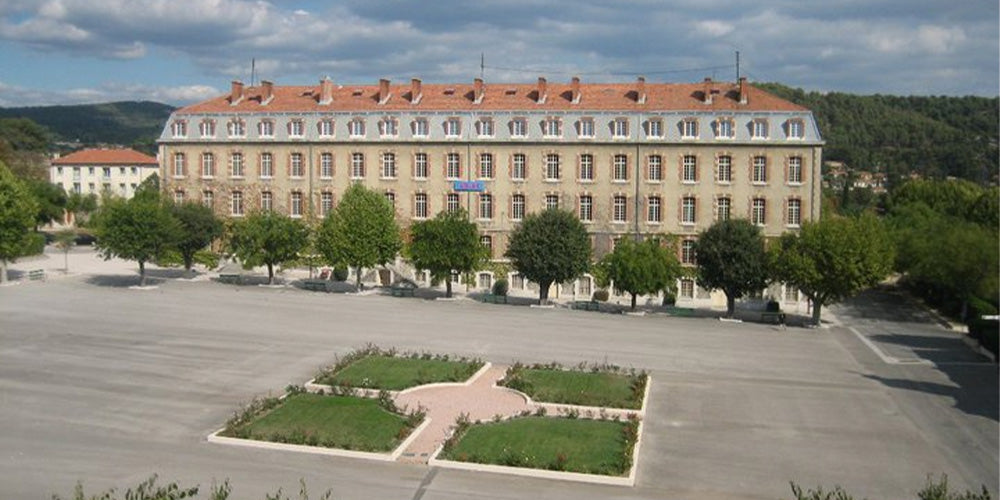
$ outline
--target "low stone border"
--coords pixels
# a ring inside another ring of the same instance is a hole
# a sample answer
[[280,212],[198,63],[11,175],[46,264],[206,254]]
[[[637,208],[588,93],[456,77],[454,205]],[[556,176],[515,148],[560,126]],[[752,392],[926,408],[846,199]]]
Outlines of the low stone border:
[[[469,386],[478,378],[484,374],[490,369],[493,363],[486,361],[480,369],[463,382],[444,382],[424,384],[397,391],[387,391],[392,398],[420,389],[435,387],[452,387]],[[322,390],[326,393],[336,393],[337,389],[333,386],[315,383],[315,378],[308,380],[304,386],[307,391],[316,393]],[[381,390],[377,389],[366,388],[346,387],[345,389],[353,392],[360,397],[377,398]]]
[[639,451],[642,440],[644,421],[640,420],[637,432],[637,439],[633,450],[632,465],[627,476],[610,476],[573,472],[554,471],[550,470],[475,463],[446,460],[437,458],[443,449],[443,445],[437,449],[428,461],[428,466],[480,472],[488,472],[526,477],[549,479],[618,486],[635,486],[638,463]]
[[634,409],[577,405],[570,404],[534,401],[530,396],[518,390],[494,383],[493,388],[504,390],[514,393],[522,397],[529,406],[533,406],[537,408],[543,408],[548,412],[558,415],[562,412],[569,410],[574,410],[578,411],[580,415],[592,415],[599,416],[602,410],[607,415],[612,417],[616,415],[624,418],[634,414],[641,418],[645,418],[647,405],[651,384],[651,376],[646,374],[646,384],[640,409]]

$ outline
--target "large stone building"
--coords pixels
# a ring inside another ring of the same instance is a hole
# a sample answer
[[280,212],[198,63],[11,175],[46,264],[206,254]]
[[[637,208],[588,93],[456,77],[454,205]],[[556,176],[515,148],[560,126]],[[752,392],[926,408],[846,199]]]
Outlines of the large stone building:
[[[750,218],[771,238],[820,216],[821,140],[812,112],[741,81],[734,83],[708,80],[692,84],[647,83],[642,77],[631,83],[549,83],[543,77],[530,84],[485,83],[479,78],[468,84],[424,84],[418,79],[399,85],[382,79],[377,85],[338,85],[326,78],[314,86],[278,86],[266,81],[252,88],[233,81],[230,94],[175,110],[159,139],[163,190],[176,199],[199,199],[223,215],[238,217],[255,210],[271,209],[302,218],[323,217],[352,182],[362,182],[392,199],[401,224],[434,216],[438,211],[460,207],[467,209],[496,258],[501,259],[511,230],[525,214],[554,206],[575,211],[591,233],[597,255],[610,250],[615,239],[632,234],[668,233],[680,237],[679,257],[689,264],[693,239],[716,220],[729,217]],[[696,295],[693,282],[681,282],[681,298]],[[571,287],[576,294],[589,295],[590,282]],[[523,285],[514,276],[513,289]]]

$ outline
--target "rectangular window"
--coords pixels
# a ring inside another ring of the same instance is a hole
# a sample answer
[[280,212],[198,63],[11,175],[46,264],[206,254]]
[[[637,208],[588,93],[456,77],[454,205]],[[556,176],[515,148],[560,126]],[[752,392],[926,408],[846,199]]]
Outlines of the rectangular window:
[[717,158],[717,167],[716,178],[719,183],[730,183],[732,179],[732,156],[724,155]]
[[616,195],[613,197],[613,201],[612,222],[626,222],[627,216],[627,198],[623,195]]
[[213,178],[215,174],[214,159],[214,155],[211,153],[203,153],[201,156],[202,178]]
[[333,178],[333,153],[321,153],[320,158],[320,177],[326,179]]
[[724,221],[730,219],[731,211],[731,198],[721,197],[717,199],[717,220]]
[[581,221],[590,222],[593,220],[593,199],[591,195],[581,195],[579,199],[579,217]]
[[681,212],[681,224],[695,224],[696,220],[696,199],[693,197],[682,197]]
[[479,177],[482,179],[490,179],[494,178],[494,168],[493,155],[490,153],[481,153],[479,159]]
[[363,179],[365,176],[365,162],[364,153],[356,152],[351,155],[351,179]]
[[483,219],[488,220],[493,218],[493,198],[491,194],[485,193],[479,194],[479,219]]
[[561,122],[559,118],[551,117],[544,120],[543,119],[542,126],[543,137],[550,138],[557,138],[561,137]]
[[320,198],[320,207],[321,215],[325,217],[332,211],[333,205],[333,194],[329,192],[322,192]]
[[692,183],[697,181],[697,158],[693,155],[684,155],[682,159],[682,182]]
[[791,139],[802,139],[804,136],[804,123],[800,120],[790,120],[788,123],[788,137]]
[[288,128],[289,132],[289,136],[293,138],[299,138],[303,137],[304,133],[304,125],[302,120],[293,120],[289,122]]
[[594,158],[592,154],[581,154],[579,157],[579,179],[582,181],[594,181]]
[[649,181],[657,182],[662,181],[663,176],[662,169],[662,157],[659,155],[650,155],[647,159],[647,177]]
[[687,239],[681,242],[681,264],[695,264],[695,240]]
[[444,123],[444,129],[445,137],[452,138],[456,138],[461,136],[461,122],[459,118],[447,118]]
[[413,132],[414,137],[427,137],[429,130],[428,121],[425,119],[417,119],[412,122]]
[[459,194],[455,193],[448,193],[446,203],[446,208],[448,212],[454,212],[458,211],[460,207],[460,203]]
[[688,279],[680,279],[680,289],[679,294],[680,298],[689,299],[694,299],[694,280]]
[[231,214],[234,216],[241,216],[244,214],[243,199],[242,192],[238,191],[233,191],[231,195]]
[[425,219],[428,215],[428,199],[426,193],[416,193],[414,200],[414,218]]
[[693,119],[687,119],[682,122],[681,133],[683,139],[696,139],[698,136],[698,122]]
[[175,138],[182,138],[186,137],[187,133],[186,121],[175,121],[172,125],[172,136]]
[[413,177],[419,179],[426,179],[428,176],[428,158],[426,153],[420,152],[414,154],[414,167]]
[[242,153],[235,152],[231,154],[230,160],[231,174],[232,177],[244,177],[244,164],[243,157]]
[[365,136],[365,123],[363,119],[359,118],[355,118],[348,122],[348,129],[350,137],[355,138],[360,138]]
[[517,118],[512,120],[510,124],[511,128],[511,136],[514,138],[522,138],[527,137],[527,123],[526,119],[522,118]]
[[580,120],[579,125],[579,138],[592,138],[595,136],[594,129],[594,123],[593,119],[588,118]]
[[663,138],[663,125],[662,120],[656,119],[648,121],[648,137],[653,138]]
[[318,124],[318,132],[320,137],[328,138],[334,136],[334,124],[332,120],[321,120]]
[[628,162],[627,155],[621,154],[616,154],[613,158],[613,181],[628,181]]
[[258,127],[259,135],[262,137],[273,137],[274,133],[274,123],[269,120],[266,120],[259,122]]
[[174,193],[174,203],[177,204],[183,204],[185,200],[185,192],[182,190],[176,190]]
[[558,154],[550,153],[546,155],[546,180],[560,180],[560,158]]
[[390,152],[382,153],[381,161],[382,165],[381,174],[382,178],[392,179],[397,177],[396,160],[395,154]]
[[628,138],[629,134],[628,128],[628,120],[625,118],[619,118],[612,121],[612,138],[619,139]]
[[753,224],[761,226],[766,224],[766,200],[762,198],[755,198],[752,200],[751,211],[751,221]]
[[300,192],[292,192],[290,196],[290,216],[295,218],[302,217],[303,213],[303,194]]
[[787,202],[787,224],[790,226],[799,226],[801,223],[801,200],[797,199],[789,199]]
[[199,127],[200,135],[204,138],[211,138],[215,136],[215,122],[211,120],[205,120],[200,123]]
[[559,195],[553,194],[547,194],[545,197],[545,208],[548,210],[559,209]]
[[174,177],[184,177],[185,173],[185,153],[174,153]]
[[766,119],[755,119],[752,123],[752,132],[751,139],[766,139],[768,136],[768,123]]
[[210,190],[206,190],[202,192],[202,204],[207,207],[213,208],[214,204],[214,192]]
[[802,184],[802,157],[790,157],[788,160],[788,182],[792,184]]
[[446,178],[450,180],[460,179],[462,174],[461,169],[461,162],[459,153],[448,153],[446,156]]
[[717,120],[716,125],[716,139],[730,139],[734,137],[733,130],[734,130],[733,123],[731,119],[726,118]]
[[395,211],[396,200],[396,196],[394,192],[390,191],[386,191],[384,194],[385,199],[386,199],[393,208]]
[[799,290],[793,286],[789,285],[784,285],[784,300],[787,302],[799,302]]
[[261,193],[261,210],[266,212],[267,211],[271,211],[273,208],[273,195],[270,191],[265,191]]
[[262,153],[260,157],[260,178],[273,178],[273,155],[270,153]]
[[516,194],[512,196],[511,209],[511,220],[519,221],[523,219],[525,214],[525,198],[523,194]]
[[290,177],[300,178],[304,176],[304,168],[303,153],[292,153],[290,156]]
[[396,137],[398,134],[398,123],[395,119],[391,118],[385,118],[379,122],[379,132],[381,137]]
[[480,239],[481,245],[487,250],[487,254],[489,258],[493,258],[493,241],[492,236],[488,235],[482,235]]
[[752,170],[752,182],[760,184],[767,182],[767,161],[765,156],[754,156],[752,162],[753,163]]
[[476,124],[477,128],[477,132],[480,137],[494,137],[494,125],[492,119],[484,118],[479,120]]
[[515,153],[512,158],[511,177],[514,180],[524,180],[526,177],[526,155],[522,153]]
[[651,223],[660,223],[662,220],[662,199],[658,196],[650,196],[647,201],[647,221]]
[[229,137],[245,137],[246,131],[245,122],[238,120],[234,120],[227,123],[228,132]]

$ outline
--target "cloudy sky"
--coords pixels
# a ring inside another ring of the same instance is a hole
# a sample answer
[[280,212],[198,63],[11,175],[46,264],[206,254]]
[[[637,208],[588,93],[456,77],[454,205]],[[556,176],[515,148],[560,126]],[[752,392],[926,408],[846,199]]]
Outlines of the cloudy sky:
[[326,74],[339,83],[373,83],[382,76],[400,82],[416,76],[427,82],[467,82],[480,75],[480,56],[484,53],[486,82],[532,81],[542,75],[553,81],[568,81],[574,74],[590,81],[632,80],[641,73],[651,81],[678,82],[735,78],[735,51],[741,54],[741,73],[754,81],[775,81],[809,90],[897,94],[998,95],[1000,84],[1000,42],[997,0],[670,0],[468,0],[464,1],[340,0],[0,0],[0,107],[143,99],[181,105],[225,92],[231,79],[249,81],[251,60],[256,59],[257,76],[281,84],[313,84]]

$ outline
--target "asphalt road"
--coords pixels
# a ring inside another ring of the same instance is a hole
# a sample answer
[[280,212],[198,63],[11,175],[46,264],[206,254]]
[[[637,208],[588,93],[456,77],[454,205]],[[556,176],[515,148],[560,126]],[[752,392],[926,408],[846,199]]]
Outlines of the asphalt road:
[[[841,484],[859,498],[913,498],[929,473],[947,473],[953,487],[997,489],[997,369],[958,345],[937,340],[950,338],[939,326],[908,317],[872,317],[878,310],[846,305],[833,312],[877,345],[919,357],[946,356],[948,365],[887,364],[846,326],[812,330],[661,316],[629,317],[589,312],[370,296],[331,295],[304,291],[165,280],[154,290],[128,289],[133,278],[80,276],[0,288],[0,499],[47,499],[55,492],[67,497],[80,479],[88,492],[133,485],[155,472],[164,480],[207,486],[228,477],[236,498],[258,499],[280,487],[294,495],[302,478],[314,494],[331,488],[336,499],[693,498],[790,498],[789,480],[808,486]],[[651,370],[653,378],[636,488],[608,487],[224,446],[206,443],[205,436],[219,427],[243,401],[307,381],[318,368],[368,341],[386,347],[478,356],[497,362],[607,362]],[[906,343],[910,337],[933,345],[933,349]]]

